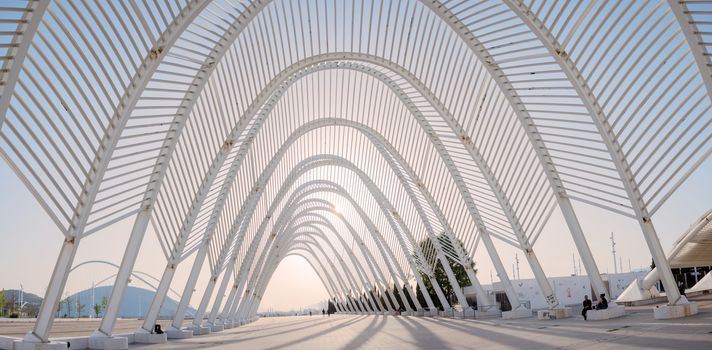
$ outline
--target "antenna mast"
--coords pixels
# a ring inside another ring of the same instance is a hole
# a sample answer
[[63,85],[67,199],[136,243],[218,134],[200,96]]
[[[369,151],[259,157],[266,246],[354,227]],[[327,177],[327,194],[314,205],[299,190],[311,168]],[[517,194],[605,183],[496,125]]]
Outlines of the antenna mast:
[[616,242],[615,244],[614,236],[613,232],[611,232],[610,241],[611,239],[612,248],[614,271],[617,275],[618,271],[618,263],[616,259],[616,252],[615,248]]

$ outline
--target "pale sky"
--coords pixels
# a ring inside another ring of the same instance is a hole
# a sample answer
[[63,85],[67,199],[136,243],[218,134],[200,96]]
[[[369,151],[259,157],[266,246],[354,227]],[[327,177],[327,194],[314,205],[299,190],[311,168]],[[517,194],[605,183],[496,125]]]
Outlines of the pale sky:
[[[0,220],[3,224],[0,229],[3,251],[0,255],[0,288],[19,288],[21,282],[25,290],[42,296],[57,256],[62,237],[45,213],[4,162],[0,166]],[[615,232],[617,253],[622,259],[624,272],[628,269],[629,260],[633,269],[650,265],[651,259],[636,221],[595,208],[574,202],[589,243],[602,273],[614,271],[609,237],[611,232]],[[712,196],[712,162],[707,161],[679,190],[653,218],[664,249],[670,248],[675,239],[709,208],[709,200]],[[266,291],[260,310],[271,307],[277,310],[298,308],[322,302],[328,297],[319,279],[306,261],[298,257],[288,257],[277,269]],[[558,212],[551,218],[547,227],[534,248],[548,276],[564,276],[573,273],[572,255],[575,249]],[[82,240],[74,265],[89,260],[107,260],[119,265],[132,223],[129,219]],[[136,266],[137,271],[146,272],[160,279],[165,263],[163,255],[159,253],[154,233],[148,230]],[[91,287],[93,282],[97,282],[114,274],[115,270],[107,265],[88,265],[80,268],[70,275],[66,290],[72,293]],[[474,256],[482,284],[497,280],[485,250],[480,248]],[[179,266],[172,288],[180,293],[186,280],[192,258]],[[498,243],[502,260],[508,269],[514,269],[515,248]],[[195,306],[199,303],[208,274],[207,263],[190,304]],[[519,252],[521,278],[528,278],[533,275]],[[135,286],[148,287],[136,281]]]

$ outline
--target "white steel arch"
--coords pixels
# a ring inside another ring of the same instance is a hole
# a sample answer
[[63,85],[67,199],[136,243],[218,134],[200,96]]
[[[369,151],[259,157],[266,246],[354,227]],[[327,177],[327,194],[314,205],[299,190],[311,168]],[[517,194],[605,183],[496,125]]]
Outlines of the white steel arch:
[[[707,33],[709,4],[673,0],[619,3],[510,0],[468,1],[267,0],[238,2],[217,0],[62,2],[20,0],[2,8],[3,24],[17,29],[2,31],[0,83],[0,154],[65,237],[34,330],[24,338],[28,343],[47,343],[54,313],[81,239],[130,217],[134,222],[105,315],[91,343],[97,346],[111,337],[118,309],[149,224],[158,237],[167,265],[141,332],[149,333],[179,263],[195,252],[196,258],[173,323],[178,332],[205,260],[210,266],[210,280],[198,310],[201,319],[222,276],[207,324],[251,318],[283,250],[269,248],[276,242],[261,235],[288,223],[272,220],[320,198],[323,210],[350,201],[352,210],[338,219],[320,216],[325,225],[344,225],[349,232],[368,231],[362,242],[372,248],[329,274],[320,260],[322,282],[343,301],[345,287],[362,291],[385,287],[386,305],[395,300],[388,286],[389,278],[407,284],[412,276],[423,290],[418,271],[432,275],[432,267],[440,260],[463,308],[468,304],[447,262],[449,258],[463,265],[477,292],[479,306],[490,307],[471,265],[476,247],[482,242],[514,307],[522,305],[513,289],[492,237],[523,250],[550,308],[560,306],[532,247],[558,207],[597,294],[607,292],[572,203],[585,203],[637,220],[672,305],[683,304],[651,219],[712,154],[712,69]],[[312,240],[332,237],[327,234],[298,237],[302,250],[319,259]],[[353,170],[365,185],[344,184],[340,166]],[[359,305],[348,299],[349,308],[388,308],[376,299]],[[426,238],[436,247],[432,254],[421,253],[416,245]],[[373,198],[343,195],[365,186]],[[440,244],[439,233],[463,244]],[[223,295],[232,280],[232,288],[223,306]],[[355,274],[341,281],[347,267]],[[348,148],[363,147],[365,155]],[[450,305],[438,291],[441,304]]]

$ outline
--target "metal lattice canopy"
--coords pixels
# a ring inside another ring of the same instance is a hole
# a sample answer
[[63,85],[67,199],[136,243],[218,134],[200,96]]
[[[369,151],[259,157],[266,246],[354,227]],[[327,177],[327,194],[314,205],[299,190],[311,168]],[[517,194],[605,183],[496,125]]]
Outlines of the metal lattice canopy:
[[[703,1],[629,1],[625,2],[340,0],[212,1],[10,1],[2,8],[0,143],[1,155],[66,237],[35,328],[24,340],[45,342],[80,240],[129,217],[135,221],[99,333],[111,336],[118,308],[148,226],[155,232],[167,264],[143,328],[151,329],[178,265],[195,253],[195,260],[172,325],[179,328],[204,263],[208,264],[211,277],[194,322],[224,322],[253,317],[272,273],[286,255],[304,256],[343,310],[391,309],[397,302],[390,286],[403,284],[418,308],[434,306],[429,294],[421,306],[411,288],[414,283],[424,290],[423,276],[433,282],[442,306],[451,307],[433,277],[435,265],[451,260],[464,265],[482,308],[490,307],[471,264],[477,248],[487,251],[514,308],[524,307],[512,287],[493,241],[521,248],[551,309],[559,305],[535,253],[535,245],[553,212],[560,210],[596,292],[606,291],[571,201],[589,204],[637,220],[672,304],[686,301],[678,294],[651,218],[712,153],[710,43],[710,5]],[[444,266],[461,308],[469,307],[447,262]],[[373,290],[385,293],[393,305],[367,295]],[[434,248],[423,252],[419,242],[430,240]]]

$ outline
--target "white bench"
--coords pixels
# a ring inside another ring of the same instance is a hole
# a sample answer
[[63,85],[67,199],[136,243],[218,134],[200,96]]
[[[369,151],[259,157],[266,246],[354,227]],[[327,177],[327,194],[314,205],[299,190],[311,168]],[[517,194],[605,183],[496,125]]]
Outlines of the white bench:
[[532,310],[528,308],[521,307],[510,311],[506,311],[502,312],[502,318],[505,319],[511,319],[524,318],[531,317],[532,315]]
[[609,306],[609,307],[605,309],[601,310],[591,310],[587,311],[587,320],[603,320],[621,317],[625,315],[625,308],[621,306]]

